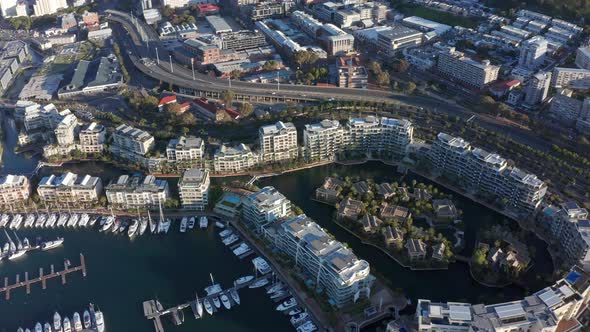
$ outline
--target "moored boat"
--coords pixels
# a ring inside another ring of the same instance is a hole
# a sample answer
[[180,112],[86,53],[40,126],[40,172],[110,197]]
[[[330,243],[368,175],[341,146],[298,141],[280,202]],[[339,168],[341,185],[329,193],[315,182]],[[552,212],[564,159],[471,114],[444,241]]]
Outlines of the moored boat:
[[262,279],[260,279],[250,285],[249,284],[249,288],[259,288],[265,286],[269,283],[268,279],[264,278]]
[[76,331],[82,331],[83,327],[80,316],[81,315],[77,312],[75,312],[72,319],[73,326],[73,330]]
[[131,238],[137,233],[139,226],[139,221],[136,219],[134,219],[133,223],[129,226],[128,233],[128,237]]
[[213,314],[213,308],[210,302],[209,303],[209,299],[204,299],[203,302],[204,307],[206,312],[211,315]]
[[143,235],[147,229],[148,223],[147,219],[143,217],[140,219],[139,234],[139,235]]
[[29,228],[32,227],[35,222],[36,218],[34,214],[28,214],[24,222],[24,226],[25,228]]
[[114,224],[115,222],[115,217],[113,216],[109,216],[104,219],[104,223],[102,226],[101,231],[104,232],[108,231]]
[[278,305],[276,309],[278,311],[283,311],[288,310],[296,306],[297,304],[297,302],[295,298],[291,297],[291,298]]
[[54,213],[48,217],[48,218],[45,224],[45,227],[48,228],[53,228],[55,225],[58,219],[58,215]]
[[183,217],[181,220],[180,227],[180,229],[179,229],[181,233],[185,233],[187,229],[187,225],[188,221],[187,217]]
[[260,257],[257,257],[253,259],[252,262],[257,271],[264,275],[272,271],[270,267],[264,258]]
[[250,247],[245,243],[241,243],[238,247],[233,250],[234,255],[239,256],[243,255],[244,254],[250,250]]
[[55,312],[53,319],[53,327],[55,331],[62,331],[62,321],[61,317],[58,312]]
[[212,300],[215,307],[219,309],[221,307],[221,303],[218,297],[217,296],[213,296],[215,297],[212,297]]
[[83,314],[83,324],[85,329],[89,329],[91,327],[92,321],[91,323],[91,318],[90,314],[88,310],[85,310]]
[[41,324],[42,323],[37,322],[35,326],[35,332],[43,332],[43,328]]
[[233,234],[224,239],[222,241],[224,245],[228,246],[234,243],[239,240],[239,237],[237,235]]
[[233,233],[232,230],[228,229],[224,229],[226,230],[221,231],[219,234],[220,237],[224,238],[232,234]]
[[87,227],[90,220],[90,217],[87,213],[83,213],[80,217],[78,224],[79,227]]
[[42,242],[40,246],[41,250],[45,251],[48,250],[58,247],[62,245],[64,241],[64,238],[58,237],[57,239],[52,241],[48,241]]
[[63,331],[66,332],[70,332],[72,331],[71,327],[71,323],[68,317],[65,317],[63,321]]
[[293,316],[298,314],[302,312],[302,309],[300,308],[294,308],[288,312],[289,317],[290,316]]
[[45,224],[47,220],[48,216],[45,214],[39,214],[36,221],[35,222],[34,227],[36,228],[40,228],[44,227]]
[[304,312],[301,313],[296,315],[295,315],[290,318],[290,321],[292,325],[296,326],[309,319],[309,317],[308,313]]
[[199,227],[202,229],[206,229],[208,226],[208,220],[206,216],[201,216],[199,220]]
[[237,285],[238,285],[246,283],[254,279],[254,276],[248,275],[249,276],[244,276],[239,278],[234,282],[236,286]]
[[47,321],[44,325],[43,330],[43,332],[52,332],[51,330],[51,326]]
[[188,221],[187,226],[189,230],[194,228],[195,224],[195,217],[190,217]]
[[98,332],[104,332],[105,330],[104,319],[103,315],[101,311],[96,311],[95,314],[96,328]]
[[225,293],[221,295],[221,301],[224,307],[229,310],[231,307],[231,303],[228,296]]
[[233,288],[230,290],[230,294],[233,300],[239,305],[240,303],[240,298],[238,292],[234,289],[236,288]]
[[225,228],[225,224],[221,222],[217,221],[216,223],[215,221],[215,226],[219,228],[223,228],[221,229]]

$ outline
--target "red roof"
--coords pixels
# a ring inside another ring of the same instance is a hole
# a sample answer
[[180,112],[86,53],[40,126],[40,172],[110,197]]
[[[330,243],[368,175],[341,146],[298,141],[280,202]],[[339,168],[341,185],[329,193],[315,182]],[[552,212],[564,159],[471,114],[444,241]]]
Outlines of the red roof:
[[507,87],[509,87],[518,86],[521,82],[518,80],[513,80],[509,81],[505,83]]
[[219,7],[213,4],[209,4],[208,3],[204,4],[197,4],[199,12],[210,12],[219,11],[220,9]]
[[206,98],[202,97],[200,98],[194,99],[193,103],[194,102],[197,105],[210,112],[214,114],[216,112],[217,108],[214,104],[210,103]]
[[159,103],[158,107],[161,107],[168,104],[175,103],[177,102],[177,99],[175,95],[170,95],[172,96],[167,96],[162,98]]
[[186,103],[182,103],[180,106],[181,109],[184,110],[189,109],[191,104],[189,103],[191,102],[184,102]]
[[231,108],[226,108],[225,110],[227,114],[231,116],[233,119],[237,119],[240,115],[241,114],[237,111]]

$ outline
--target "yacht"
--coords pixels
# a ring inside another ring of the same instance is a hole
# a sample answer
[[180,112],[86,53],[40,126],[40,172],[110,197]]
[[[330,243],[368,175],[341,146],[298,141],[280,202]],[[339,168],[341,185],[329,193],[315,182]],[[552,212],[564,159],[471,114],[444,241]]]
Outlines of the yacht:
[[253,259],[252,262],[257,270],[259,272],[264,275],[272,271],[266,260],[260,257],[257,257]]
[[92,321],[91,323],[91,318],[90,314],[88,310],[85,310],[83,314],[83,324],[85,329],[89,329],[91,327]]
[[214,314],[213,313],[213,308],[210,302],[209,303],[209,298],[208,300],[207,298],[203,300],[203,304],[206,311],[210,315]]
[[96,328],[98,332],[104,332],[105,330],[104,319],[103,315],[101,311],[96,311],[95,314]]
[[267,294],[271,294],[281,290],[284,288],[284,284],[280,282],[278,282],[274,284],[267,290]]
[[171,220],[168,218],[166,218],[164,222],[163,220],[160,224],[160,233],[162,233],[167,234],[171,225]]
[[291,310],[288,313],[289,316],[294,316],[302,312],[303,312],[301,308],[295,308]]
[[43,332],[52,332],[51,326],[47,321],[44,325]]
[[21,327],[20,326],[17,330],[17,332],[24,332],[23,328]]
[[222,231],[218,234],[223,238],[224,238],[232,234],[233,233],[232,230],[228,229]]
[[195,222],[195,217],[191,217],[188,221],[188,222],[187,226],[189,230],[194,228]]
[[217,221],[216,223],[215,221],[215,226],[222,229],[225,228],[225,224],[221,222]]
[[219,309],[221,307],[221,303],[218,297],[217,296],[213,296],[215,297],[212,297],[213,305],[214,303],[215,307]]
[[71,323],[68,317],[65,317],[63,321],[63,331],[66,332],[70,332],[72,331],[71,327]]
[[231,303],[228,296],[225,293],[221,295],[221,301],[224,307],[229,310],[231,307]]
[[55,331],[62,331],[62,321],[61,317],[58,312],[55,312],[53,319],[53,327]]
[[86,213],[83,213],[81,216],[79,221],[78,224],[79,227],[87,227],[90,220],[90,216]]
[[23,250],[27,250],[31,248],[30,243],[28,239],[28,238],[25,237],[23,240],[23,244],[22,248]]
[[233,300],[239,305],[240,303],[240,298],[238,292],[234,289],[236,288],[232,288],[230,291],[230,294]]
[[11,222],[9,228],[12,229],[18,230],[19,229],[21,225],[23,220],[23,216],[19,214],[18,214],[13,217]]
[[80,316],[81,315],[77,312],[75,312],[73,316],[72,323],[73,321],[73,330],[76,331],[82,331],[83,327]]
[[188,220],[187,217],[183,217],[180,224],[180,231],[181,233],[185,233],[187,229],[187,224]]
[[66,224],[67,227],[76,227],[79,221],[80,217],[81,216],[75,213],[73,214],[72,214]]
[[250,276],[244,276],[237,279],[234,283],[236,285],[240,285],[248,282],[255,278],[253,277],[255,276],[248,275]]
[[3,247],[2,252],[0,256],[0,259],[5,257],[9,255],[10,249],[10,245],[9,243],[5,243]]
[[115,221],[115,217],[113,216],[110,216],[106,217],[105,221],[101,229],[103,232],[107,231],[113,226]]
[[156,223],[154,223],[151,219],[151,217],[148,210],[148,222],[150,230],[150,233],[154,234],[156,231],[157,227]]
[[290,321],[292,325],[296,326],[305,321],[309,319],[309,317],[308,313],[304,312],[301,313],[296,315],[295,315],[290,318]]
[[147,219],[143,217],[140,219],[139,234],[139,235],[143,235],[147,229],[148,223]]
[[111,230],[112,233],[117,233],[119,230],[120,224],[121,226],[121,221],[119,219],[115,218],[112,229]]
[[7,214],[2,214],[2,216],[0,218],[0,227],[5,227],[8,223],[10,220],[10,216]]
[[134,219],[133,223],[129,226],[128,233],[128,237],[131,238],[137,233],[139,226],[139,221],[136,219]]
[[35,228],[40,228],[44,227],[45,224],[47,220],[47,215],[45,214],[40,214],[37,219],[34,225]]
[[241,243],[238,247],[233,250],[233,253],[238,257],[244,254],[250,250],[250,247],[245,243]]
[[206,216],[201,216],[199,220],[199,227],[202,229],[206,229],[208,226],[208,220]]
[[92,216],[94,217],[90,217],[89,224],[87,224],[91,227],[93,227],[95,225],[99,218],[99,216]]
[[64,241],[64,238],[58,237],[57,239],[52,241],[48,241],[42,242],[40,247],[41,249],[41,250],[45,251],[58,247],[62,245]]
[[25,220],[24,225],[25,228],[29,228],[32,227],[35,222],[36,217],[35,216],[34,214],[28,214]]
[[126,229],[127,229],[129,225],[129,221],[125,220],[122,220],[119,226],[118,232],[120,233],[124,233]]
[[261,279],[260,279],[250,285],[249,284],[249,288],[259,288],[267,285],[270,282],[265,278]]
[[309,320],[308,320],[298,327],[297,327],[296,331],[299,332],[312,332],[317,330],[317,327]]
[[289,292],[285,290],[279,290],[279,291],[272,293],[271,294],[270,298],[274,300],[275,299],[279,299],[283,297],[284,296],[289,295]]
[[228,237],[222,240],[223,243],[227,246],[231,245],[232,244],[239,240],[239,237],[237,235],[233,234]]
[[292,308],[296,306],[297,304],[297,300],[296,302],[295,298],[291,297],[291,298],[278,305],[276,309],[278,311],[284,311]]
[[65,226],[65,225],[70,217],[65,213],[61,213],[58,220],[56,225],[57,227],[61,227]]
[[48,228],[53,228],[55,225],[58,219],[58,218],[57,214],[54,213],[49,216],[45,224],[45,227]]
[[26,252],[27,251],[22,249],[22,245],[19,239],[18,243],[19,241],[18,248],[9,236],[5,230],[5,235],[6,235],[9,241],[9,254],[8,258],[9,260],[13,260],[18,258],[22,256],[26,253]]
[[198,294],[196,294],[196,299],[195,304],[197,313],[201,318],[203,315],[203,306],[199,300],[198,298]]
[[43,332],[43,328],[41,324],[42,323],[37,322],[35,326],[35,332]]

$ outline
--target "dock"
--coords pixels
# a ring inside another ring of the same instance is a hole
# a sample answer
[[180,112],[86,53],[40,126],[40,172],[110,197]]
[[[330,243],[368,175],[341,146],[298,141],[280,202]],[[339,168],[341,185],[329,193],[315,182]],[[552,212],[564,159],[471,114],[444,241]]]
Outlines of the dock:
[[24,287],[26,288],[26,294],[31,294],[31,285],[38,283],[41,283],[42,289],[46,289],[48,280],[55,278],[61,278],[62,285],[66,285],[67,281],[66,275],[80,271],[85,278],[87,274],[84,254],[80,253],[80,265],[76,266],[71,266],[70,260],[64,260],[64,269],[60,271],[55,271],[54,265],[50,265],[50,274],[44,274],[43,267],[39,268],[39,277],[30,280],[28,271],[24,273],[24,281],[21,281],[20,274],[16,274],[16,282],[12,284],[9,284],[8,276],[4,278],[4,286],[0,289],[0,293],[5,292],[5,300],[10,300],[10,296],[12,291],[19,288]]

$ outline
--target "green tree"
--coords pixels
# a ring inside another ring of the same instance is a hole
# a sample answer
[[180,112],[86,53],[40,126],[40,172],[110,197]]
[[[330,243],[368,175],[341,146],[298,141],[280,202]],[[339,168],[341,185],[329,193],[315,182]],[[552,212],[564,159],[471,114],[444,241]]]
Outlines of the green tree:
[[221,95],[221,99],[225,104],[227,107],[231,107],[235,98],[235,93],[231,90],[225,90]]
[[254,109],[253,105],[249,103],[245,102],[241,104],[239,108],[241,114],[244,118],[249,116],[253,113]]
[[416,89],[416,84],[412,82],[408,82],[405,86],[404,88],[404,92],[409,95],[410,94],[412,94]]

